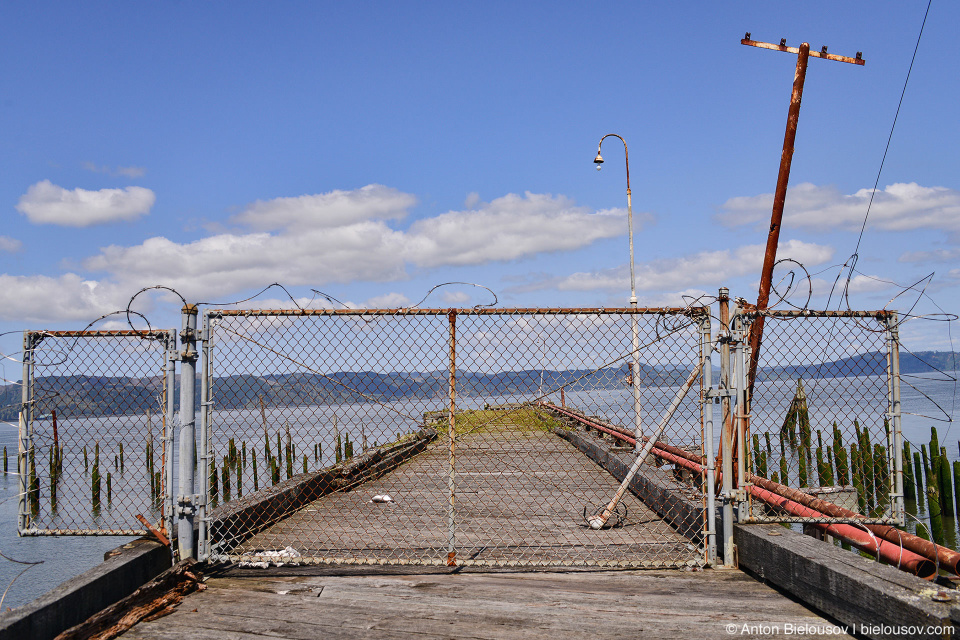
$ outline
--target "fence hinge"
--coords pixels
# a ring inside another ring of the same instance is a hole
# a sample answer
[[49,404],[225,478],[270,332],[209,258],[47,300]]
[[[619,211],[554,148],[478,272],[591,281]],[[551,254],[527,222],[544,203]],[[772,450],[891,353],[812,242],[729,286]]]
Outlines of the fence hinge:
[[177,499],[177,507],[176,511],[178,516],[192,516],[196,514],[198,507],[205,506],[206,503],[205,496],[199,494],[195,494],[191,496],[180,495]]
[[733,397],[737,394],[735,390],[727,388],[711,388],[705,391],[705,399],[714,399],[714,402],[719,403],[722,398],[728,398]]

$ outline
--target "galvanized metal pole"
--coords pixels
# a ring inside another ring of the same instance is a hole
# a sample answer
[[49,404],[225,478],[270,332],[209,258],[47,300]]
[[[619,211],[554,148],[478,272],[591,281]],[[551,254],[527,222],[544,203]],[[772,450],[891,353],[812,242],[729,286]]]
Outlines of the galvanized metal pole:
[[456,399],[456,310],[450,310],[448,315],[449,325],[449,401],[448,424],[449,456],[449,466],[448,489],[449,494],[448,515],[448,543],[447,566],[456,566],[456,531],[455,508],[456,484],[455,474],[456,452],[456,436],[455,423]]
[[712,368],[711,357],[713,349],[711,338],[710,318],[708,314],[701,322],[701,356],[703,363],[702,380],[703,394],[701,398],[704,419],[702,438],[706,464],[706,476],[704,480],[706,485],[707,495],[705,533],[705,548],[706,562],[708,566],[716,566],[716,559],[715,464],[713,453],[713,398],[709,395],[712,390]]
[[[641,407],[639,351],[639,339],[637,318],[636,314],[631,314],[632,352],[630,361],[634,411],[635,450],[639,454],[642,449],[641,442],[643,435],[642,428]],[[628,211],[629,262],[631,292],[630,305],[634,311],[637,307],[637,299],[636,294],[633,225],[632,206],[632,195],[630,183],[628,147],[624,139],[617,134],[606,134],[600,139],[597,156],[594,161],[600,169],[604,161],[600,153],[603,141],[608,137],[616,137],[623,143],[625,152],[626,188]]]
[[720,327],[721,380],[720,389],[722,393],[723,423],[721,438],[722,512],[723,566],[730,567],[735,566],[734,558],[733,525],[734,514],[733,509],[733,453],[732,444],[734,433],[729,394],[731,381],[730,362],[729,292],[727,288],[720,288],[719,293]]
[[744,491],[747,456],[749,434],[748,429],[748,410],[746,377],[745,338],[740,310],[737,305],[734,310],[734,329],[732,336],[734,348],[734,360],[736,395],[736,412],[735,416],[736,432],[736,448],[735,452],[737,463],[736,495],[738,496],[738,519],[746,517],[747,501],[747,496]]
[[178,543],[181,560],[196,557],[194,545],[195,488],[193,462],[195,449],[196,427],[195,395],[197,350],[196,352],[197,305],[189,304],[182,308],[182,330],[180,336],[183,349],[179,355],[181,362],[179,454],[179,493],[177,501],[178,531]]
[[208,559],[210,554],[209,541],[209,522],[210,516],[208,508],[209,500],[210,467],[209,436],[210,414],[212,405],[211,394],[211,373],[210,352],[211,319],[209,314],[205,314],[201,332],[202,355],[201,366],[201,404],[200,411],[201,421],[198,460],[198,481],[199,487],[197,505],[197,512],[199,524],[198,547],[198,560],[204,561]]
[[757,305],[758,315],[751,326],[750,339],[750,369],[747,377],[748,387],[748,397],[752,396],[762,337],[764,319],[762,313],[768,307],[774,266],[776,262],[778,243],[793,154],[806,71],[809,57],[817,57],[864,66],[864,61],[860,53],[854,58],[845,57],[827,53],[827,47],[823,47],[820,52],[811,52],[809,43],[802,43],[799,48],[787,47],[783,39],[779,45],[753,41],[748,32],[740,44],[798,54],[798,58],[790,103],[770,226],[761,276]]
[[895,311],[887,315],[888,357],[889,366],[888,375],[890,394],[889,421],[889,428],[892,433],[892,446],[888,446],[888,450],[893,450],[893,467],[895,480],[891,502],[891,512],[902,527],[905,523],[903,476],[900,384],[899,342],[898,329],[898,315]]
[[30,516],[28,506],[29,449],[32,445],[32,439],[29,425],[32,426],[33,406],[32,382],[33,378],[34,346],[33,336],[25,330],[23,340],[22,403],[18,424],[18,469],[19,479],[18,530],[22,532],[30,526]]
[[[166,476],[163,480],[165,488],[164,505],[164,527],[169,538],[173,534],[176,504],[174,498],[174,456],[175,436],[173,418],[175,411],[176,363],[178,356],[176,350],[176,332],[171,331],[167,344],[165,368],[165,390],[166,394],[164,411],[165,437],[165,470]],[[171,554],[174,552],[171,544]]]

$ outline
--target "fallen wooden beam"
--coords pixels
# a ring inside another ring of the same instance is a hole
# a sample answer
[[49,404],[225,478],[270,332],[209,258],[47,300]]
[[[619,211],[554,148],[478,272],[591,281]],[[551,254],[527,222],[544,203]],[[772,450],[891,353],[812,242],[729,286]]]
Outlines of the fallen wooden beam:
[[55,640],[110,640],[118,636],[142,620],[156,619],[173,611],[186,595],[194,591],[206,589],[195,566],[196,561],[189,559],[180,562],[141,587],[130,595],[75,626],[56,636]]

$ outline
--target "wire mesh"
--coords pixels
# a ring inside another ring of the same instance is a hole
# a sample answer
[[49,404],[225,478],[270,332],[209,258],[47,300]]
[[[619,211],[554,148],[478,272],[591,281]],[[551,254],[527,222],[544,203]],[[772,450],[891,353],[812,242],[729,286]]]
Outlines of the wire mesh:
[[20,425],[19,465],[21,480],[19,531],[20,535],[142,535],[148,532],[137,518],[138,514],[161,528],[167,487],[166,438],[172,427],[167,416],[169,381],[166,374],[168,351],[176,339],[173,331],[92,331],[84,332],[26,332],[25,337],[25,390]]
[[[635,329],[641,362],[637,382],[643,424],[655,422],[699,357],[699,323],[690,313],[560,310],[405,311],[304,311],[208,312],[208,366],[205,464],[211,509],[204,522],[210,558],[256,565],[268,563],[369,563],[414,564],[668,566],[703,564],[702,522],[680,529],[667,509],[627,495],[617,526],[592,531],[584,520],[584,512],[610,500],[620,482],[575,447],[574,440],[630,462],[636,454],[563,419],[551,406],[566,405],[631,431],[635,428],[633,386],[628,371]],[[695,394],[681,405],[669,431],[669,441],[702,455],[700,407]],[[702,514],[702,484],[651,463],[642,473],[653,482],[681,486]]]
[[[895,463],[902,449],[892,402],[899,381],[890,373],[888,359],[891,342],[886,312],[789,313],[766,311],[762,346],[750,410],[750,434],[746,443],[752,470],[755,474],[834,503],[866,518],[865,522],[896,522],[902,510],[902,495],[897,491]],[[756,521],[804,521],[808,519],[770,510],[762,501],[751,502],[749,518]]]

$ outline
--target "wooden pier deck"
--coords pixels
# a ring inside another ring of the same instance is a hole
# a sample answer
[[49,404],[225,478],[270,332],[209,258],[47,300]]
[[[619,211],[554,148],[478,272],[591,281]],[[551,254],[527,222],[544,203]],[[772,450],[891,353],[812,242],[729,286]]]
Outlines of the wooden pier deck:
[[[455,545],[457,564],[492,565],[577,565],[601,563],[629,567],[661,567],[703,564],[703,552],[630,493],[624,497],[627,519],[620,527],[594,531],[585,524],[583,509],[605,505],[620,484],[610,474],[562,438],[541,427],[513,419],[509,412],[480,412],[481,417],[490,421],[471,433],[468,422],[456,448],[456,480]],[[449,441],[442,436],[421,454],[386,475],[352,489],[329,494],[248,539],[229,553],[240,560],[264,551],[294,548],[302,557],[301,562],[322,563],[410,562],[416,564],[446,564],[449,546]],[[397,501],[393,504],[370,503],[371,496],[387,493]]]
[[189,595],[172,614],[151,622],[142,622],[120,636],[126,640],[159,640],[201,638],[208,640],[306,639],[441,638],[504,640],[542,638],[644,638],[648,640],[686,638],[766,638],[786,635],[848,637],[845,630],[739,571],[630,570],[610,572],[594,571],[563,573],[448,573],[433,575],[226,576],[208,579],[206,590]]

